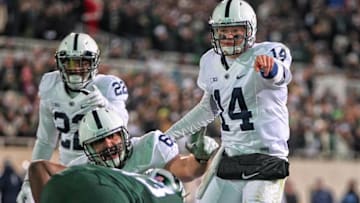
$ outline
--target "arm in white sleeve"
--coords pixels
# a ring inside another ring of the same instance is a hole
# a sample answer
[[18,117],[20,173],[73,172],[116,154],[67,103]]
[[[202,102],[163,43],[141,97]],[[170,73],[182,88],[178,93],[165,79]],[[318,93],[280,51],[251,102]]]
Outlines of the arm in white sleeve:
[[126,126],[127,126],[129,118],[129,116],[128,112],[126,108],[126,102],[128,98],[128,92],[127,87],[124,81],[116,76],[109,75],[105,78],[107,82],[104,82],[103,93],[104,96],[107,101],[106,103],[106,107],[113,110],[119,114],[123,120],[125,125]]
[[[289,84],[292,78],[292,74],[290,70],[290,68],[292,61],[292,57],[290,51],[285,45],[277,43],[277,46],[273,47],[272,48],[270,52],[268,54],[269,56],[274,57],[274,64],[273,68],[266,77],[264,74],[265,73],[261,73],[262,77],[265,78],[268,83],[278,86],[285,85]],[[274,55],[273,51],[276,52],[280,52],[283,54],[276,54],[276,56],[272,56]]]
[[275,59],[274,65],[272,70],[267,77],[263,75],[265,74],[261,73],[262,77],[263,77],[273,84],[279,86],[283,84],[287,84],[291,81],[292,77],[292,75],[288,67],[287,67],[282,63],[276,60]]
[[188,135],[190,135],[198,131],[202,127],[206,126],[212,122],[218,114],[218,110],[215,102],[210,94],[205,91],[203,96],[200,102],[189,112],[182,118],[169,128],[165,133],[170,136],[173,136],[176,140]]
[[42,159],[49,160],[50,160],[56,146],[56,144],[58,140],[58,136],[56,133],[56,128],[53,122],[52,116],[50,111],[46,108],[45,102],[41,101],[40,100],[39,119],[39,123],[36,136],[37,136],[37,140],[36,140],[32,154],[32,160]]

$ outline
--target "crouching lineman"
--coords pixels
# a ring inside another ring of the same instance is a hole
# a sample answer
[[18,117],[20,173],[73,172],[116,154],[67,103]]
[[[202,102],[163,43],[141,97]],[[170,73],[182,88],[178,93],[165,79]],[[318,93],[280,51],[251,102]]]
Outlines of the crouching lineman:
[[[92,203],[107,202],[105,203],[118,202],[124,203],[128,202],[166,203],[168,202],[179,203],[183,202],[184,187],[180,181],[168,171],[164,169],[150,169],[144,174],[131,173],[118,169],[105,167],[97,165],[87,164],[73,166],[68,168],[57,174],[53,175],[44,187],[40,199],[41,203]],[[31,182],[36,181],[41,181],[41,174],[30,174]]]
[[[202,175],[206,169],[207,161],[218,147],[217,141],[207,136],[200,136],[196,135],[199,139],[192,139],[197,143],[188,143],[188,148],[191,154],[187,155],[180,155],[178,146],[174,139],[166,135],[159,131],[154,131],[139,137],[130,138],[122,120],[116,113],[105,108],[97,108],[85,114],[81,121],[79,129],[79,134],[80,142],[84,149],[85,155],[71,162],[70,166],[89,163],[138,173],[142,173],[151,168],[163,168],[171,172],[182,181],[190,181]],[[29,170],[30,175],[34,169],[43,171],[34,173],[41,173],[44,181],[36,184],[31,183],[32,191],[35,201],[39,201],[42,189],[51,176],[65,169],[66,166],[49,162],[50,161],[41,160],[32,163]],[[36,165],[47,164],[46,170]]]

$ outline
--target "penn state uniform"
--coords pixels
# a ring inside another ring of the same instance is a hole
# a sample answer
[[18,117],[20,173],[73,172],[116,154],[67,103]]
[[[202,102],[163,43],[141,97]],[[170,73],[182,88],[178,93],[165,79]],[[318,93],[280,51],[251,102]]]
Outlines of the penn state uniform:
[[[214,101],[220,113],[219,115],[221,122],[221,140],[226,156],[231,157],[250,154],[265,154],[277,157],[281,159],[287,160],[288,150],[287,141],[289,137],[288,112],[286,107],[287,99],[287,85],[291,80],[292,76],[289,68],[292,60],[289,50],[286,46],[280,43],[268,42],[255,43],[253,47],[249,49],[233,61],[228,61],[229,66],[228,70],[224,69],[219,55],[212,49],[205,53],[200,60],[200,70],[197,83],[199,87],[205,91],[205,94],[212,95],[207,97],[210,101],[201,101],[208,104],[200,106],[206,108],[206,112],[215,112],[211,104],[210,100]],[[257,199],[265,202],[280,198],[285,179],[276,179],[277,183],[273,185],[272,181],[248,180],[257,176],[259,171],[253,171],[246,174],[239,171],[239,174],[234,174],[234,177],[227,178],[215,176],[212,178],[206,191],[201,199],[197,201],[202,203],[215,202],[245,202]],[[275,82],[264,77],[253,68],[256,55],[268,55],[274,57],[278,67],[282,69],[281,75],[274,76],[282,78]],[[208,114],[207,118],[198,117],[204,120],[190,120],[194,123],[204,124],[206,120],[212,120],[215,114]],[[218,171],[217,175],[221,174],[219,171],[225,169],[220,165]],[[238,193],[238,191],[245,191],[240,195],[233,195]],[[193,125],[187,130],[193,130]],[[228,169],[235,166],[229,165]],[[176,127],[170,133],[175,131]]]
[[[168,136],[157,130],[148,133],[140,137],[135,137],[131,138],[131,142],[133,148],[131,156],[129,156],[124,165],[122,169],[126,171],[132,172],[141,173],[145,171],[150,168],[164,168],[167,163],[179,154],[178,146],[173,139]],[[84,164],[90,162],[86,154],[72,161],[69,166]]]
[[[221,112],[220,115],[221,123],[221,138],[226,152],[229,156],[253,153],[264,153],[286,159],[288,152],[287,141],[289,137],[288,112],[286,107],[287,99],[287,85],[291,79],[290,65],[292,58],[287,47],[281,43],[269,42],[255,43],[254,46],[243,53],[231,63],[230,67],[227,71],[221,63],[220,55],[216,54],[212,49],[203,55],[200,61],[200,70],[197,83],[199,87],[208,93],[211,94]],[[277,58],[276,62],[283,71],[282,79],[276,83],[263,77],[253,69],[254,62],[256,55],[268,55]]]
[[[39,85],[39,95],[40,99],[39,110],[39,122],[36,136],[37,136],[32,155],[32,160],[44,159],[49,160],[53,153],[55,148],[59,145],[60,157],[60,162],[65,165],[83,153],[79,143],[78,132],[79,123],[86,111],[99,106],[104,106],[117,112],[127,123],[128,118],[128,114],[125,106],[125,102],[128,96],[127,89],[124,82],[115,76],[99,75],[98,70],[100,59],[100,50],[94,39],[86,33],[70,33],[61,41],[55,55],[57,70],[44,74]],[[25,180],[17,197],[17,202],[28,203],[33,203],[33,200],[28,179],[27,173],[24,179]]]
[[[82,92],[73,98],[71,98],[64,87],[64,83],[62,79],[59,71],[53,71],[44,75],[39,86],[40,104],[40,111],[39,126],[37,132],[37,145],[43,145],[52,146],[41,150],[34,149],[33,159],[45,159],[49,160],[57,144],[57,140],[59,139],[60,162],[66,165],[72,160],[83,154],[83,150],[79,142],[78,133],[79,122],[87,111],[91,110],[92,107],[83,107],[82,104],[86,98],[86,95]],[[91,88],[94,84],[109,102],[108,107],[119,113],[124,120],[126,126],[128,120],[128,114],[125,107],[125,103],[128,97],[127,89],[125,83],[119,78],[114,76],[98,74],[87,86],[87,88]]]
[[289,117],[286,105],[288,92],[287,86],[290,82],[292,77],[290,69],[292,58],[289,50],[284,44],[277,42],[267,42],[255,43],[257,27],[256,13],[246,1],[240,0],[222,0],[215,8],[209,22],[211,28],[213,49],[208,50],[200,59],[200,67],[197,84],[204,92],[203,98],[193,109],[171,127],[165,134],[178,138],[191,133],[212,122],[217,115],[221,121],[221,143],[223,151],[217,153],[209,167],[209,173],[205,174],[197,194],[198,202],[205,203],[245,203],[252,202],[260,203],[281,202],[285,180],[289,174],[288,151],[287,141],[289,137]]

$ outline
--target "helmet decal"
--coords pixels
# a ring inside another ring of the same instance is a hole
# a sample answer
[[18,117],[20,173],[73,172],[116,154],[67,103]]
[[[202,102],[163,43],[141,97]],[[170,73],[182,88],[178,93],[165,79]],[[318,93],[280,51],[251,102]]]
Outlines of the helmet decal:
[[229,0],[227,3],[225,11],[225,17],[229,17],[230,9],[230,7],[232,0]]
[[80,34],[76,33],[74,38],[73,49],[73,50],[77,50],[78,39],[79,35]]
[[98,111],[93,110],[95,111],[92,111],[92,114],[94,118],[95,122],[96,125],[98,129],[104,128],[103,127],[99,118],[99,116],[97,112]]

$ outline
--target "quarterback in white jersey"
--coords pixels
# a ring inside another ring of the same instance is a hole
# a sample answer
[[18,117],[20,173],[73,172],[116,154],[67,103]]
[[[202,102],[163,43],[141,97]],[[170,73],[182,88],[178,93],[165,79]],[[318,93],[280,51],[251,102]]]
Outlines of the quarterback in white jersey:
[[[79,142],[79,138],[78,133],[79,123],[86,112],[99,106],[103,106],[119,114],[124,120],[126,126],[128,119],[128,113],[126,109],[125,103],[128,97],[127,87],[124,82],[118,77],[109,75],[97,74],[100,58],[100,51],[96,43],[89,35],[82,33],[71,33],[62,40],[55,55],[58,70],[44,74],[39,85],[39,95],[40,99],[39,110],[39,122],[36,135],[37,137],[32,155],[32,160],[44,159],[49,160],[57,146],[59,146],[59,152],[60,162],[65,165],[83,154],[83,150]],[[32,202],[29,196],[29,186],[25,176],[25,181],[17,199],[18,202]]]
[[210,169],[216,168],[215,172],[208,178],[209,183],[205,192],[198,196],[199,202],[210,203],[220,202],[235,203],[260,202],[281,202],[284,182],[289,172],[287,158],[288,154],[289,122],[288,111],[286,106],[288,91],[287,87],[292,77],[290,69],[292,58],[289,50],[283,43],[269,42],[255,43],[255,36],[257,27],[256,16],[251,6],[243,0],[222,0],[214,10],[209,23],[212,29],[212,40],[214,48],[206,52],[200,59],[200,70],[197,83],[204,92],[204,96],[198,105],[194,107],[191,111],[169,129],[166,133],[174,137],[180,137],[193,131],[213,121],[215,116],[219,116],[221,123],[221,142],[224,149],[218,162],[211,165]]

